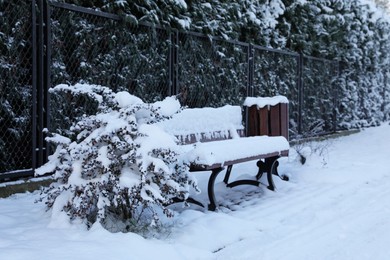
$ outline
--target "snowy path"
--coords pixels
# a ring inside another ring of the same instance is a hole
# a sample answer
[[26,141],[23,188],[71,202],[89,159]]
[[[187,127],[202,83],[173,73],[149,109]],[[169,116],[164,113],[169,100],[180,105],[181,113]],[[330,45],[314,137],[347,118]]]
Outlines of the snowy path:
[[[229,198],[219,212],[204,212],[197,210],[185,210],[174,218],[174,226],[160,239],[146,239],[134,234],[112,234],[100,229],[86,231],[77,226],[70,226],[65,222],[57,222],[57,227],[48,227],[50,223],[49,214],[43,211],[43,205],[32,203],[39,195],[22,194],[6,199],[0,199],[0,259],[299,259],[390,259],[390,165],[390,126],[386,124],[376,128],[367,129],[357,134],[317,144],[313,147],[324,147],[324,155],[311,154],[306,164],[302,166],[292,158],[282,161],[280,171],[291,175],[291,182],[276,181],[278,191],[274,192],[249,186],[242,186],[230,189],[219,187],[221,198]],[[244,164],[237,169],[247,172],[256,171],[252,164]]]
[[387,259],[390,255],[390,251],[387,247],[390,241],[390,166],[386,165],[390,158],[390,126],[383,126],[380,133],[375,132],[379,129],[369,129],[358,135],[343,138],[342,142],[334,141],[327,155],[328,166],[321,167],[320,158],[303,167],[302,173],[294,173],[296,183],[289,190],[288,185],[279,184],[282,190],[276,195],[270,195],[262,204],[243,211],[234,212],[233,216],[242,219],[248,219],[252,221],[259,221],[258,225],[263,233],[247,241],[244,240],[220,251],[219,255],[223,260],[237,252],[246,252],[240,255],[248,259],[258,258],[263,259]]

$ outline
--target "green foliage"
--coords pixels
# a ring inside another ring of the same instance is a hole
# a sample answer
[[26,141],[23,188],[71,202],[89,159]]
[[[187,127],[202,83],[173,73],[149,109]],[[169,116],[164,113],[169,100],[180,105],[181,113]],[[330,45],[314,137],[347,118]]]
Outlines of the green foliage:
[[192,107],[205,107],[203,106],[215,107],[222,106],[226,104],[233,104],[238,105],[242,104],[246,96],[247,72],[247,61],[246,57],[247,47],[219,41],[211,41],[206,37],[201,38],[183,34],[180,35],[179,50],[180,61],[179,66],[180,88],[180,96],[182,104]]
[[[305,61],[303,84],[304,103],[302,107],[304,115],[304,130],[333,131],[330,120],[337,117],[337,129],[376,125],[390,117],[390,39],[390,25],[389,14],[376,7],[374,1],[384,8],[384,1],[338,0],[295,1],[289,0],[242,0],[236,1],[206,0],[146,0],[62,0],[64,2],[117,14],[124,20],[118,21],[53,7],[51,9],[52,32],[51,37],[52,44],[51,85],[63,83],[90,83],[108,86],[115,91],[125,90],[142,98],[148,102],[159,100],[168,95],[173,82],[178,82],[178,92],[184,104],[191,106],[219,106],[226,103],[240,104],[246,95],[246,88],[249,84],[248,47],[233,43],[217,40],[211,36],[300,53],[305,55],[337,60],[340,64],[340,70],[333,64]],[[33,93],[32,88],[31,7],[31,2],[19,0],[0,1],[0,172],[31,167]],[[293,57],[262,50],[253,46],[253,92],[257,95],[269,95],[282,94],[290,99],[290,126],[295,133],[298,120],[299,102],[297,78],[297,60]],[[52,129],[65,134],[72,121],[82,115],[94,113],[96,108],[94,103],[82,97],[65,97],[52,94],[51,99]],[[177,58],[176,79],[170,78],[168,61]],[[177,32],[173,29],[180,29],[178,42],[173,42],[171,36]],[[192,36],[185,31],[203,33],[209,37]],[[178,51],[178,57],[173,57],[173,48]]]
[[167,95],[167,63],[170,42],[167,32],[163,30],[144,26],[134,27],[128,24],[87,15],[81,15],[77,13],[56,9],[53,14],[53,73],[52,84],[59,84],[65,82],[73,84],[79,82],[100,84],[109,86],[114,91],[126,90],[136,95],[142,96],[145,100],[150,101],[158,100]]
[[4,1],[6,2],[0,2],[0,173],[12,170],[27,169],[31,167],[31,114],[32,105],[31,101],[32,91],[31,81],[32,73],[31,62],[32,57],[31,52],[31,27],[28,13],[30,9],[30,4],[23,2]]
[[[315,57],[340,60],[343,70],[338,74],[336,66],[324,63],[304,68],[304,84],[306,93],[310,95],[306,101],[305,121],[310,122],[306,129],[311,129],[313,125],[323,124],[323,129],[331,129],[329,121],[335,111],[339,127],[354,127],[368,125],[375,125],[382,119],[388,116],[386,96],[388,66],[389,62],[389,19],[382,18],[378,18],[381,14],[374,4],[365,4],[359,0],[343,1],[339,0],[293,1],[286,0],[258,1],[247,0],[233,1],[205,1],[201,0],[183,1],[113,1],[102,6],[102,10],[110,10],[120,14],[130,16],[132,21],[144,22],[203,33],[214,36],[221,36],[226,39],[238,40],[263,46],[284,49]],[[196,102],[200,105],[218,105],[216,100],[222,91],[223,100],[230,101],[224,96],[228,94],[227,87],[240,83],[231,94],[241,97],[231,102],[238,102],[241,98],[245,76],[241,75],[242,71],[240,51],[219,51],[227,57],[221,64],[216,64],[219,43],[212,43],[188,36],[182,38],[180,44],[185,51],[180,53],[180,72],[181,92],[186,99],[192,93],[204,92],[199,101],[188,101],[191,106]],[[292,102],[293,113],[291,118],[296,121],[297,104],[297,86],[294,77],[296,62],[288,58],[283,61],[278,55],[258,52],[255,56],[255,92],[262,95],[283,94],[289,97]],[[335,108],[330,96],[337,93],[341,100]],[[231,76],[228,80],[219,77],[220,75]],[[186,53],[190,48],[195,51],[191,54]],[[107,57],[109,61],[118,60],[113,57]],[[235,70],[235,76],[228,71]],[[238,58],[231,57],[238,54]]]
[[321,119],[326,125],[330,117],[333,101],[329,100],[330,94],[339,98],[335,111],[338,122],[338,128],[346,128],[376,125],[390,113],[384,108],[388,102],[385,93],[389,86],[387,76],[390,59],[388,50],[390,35],[388,15],[383,14],[372,4],[365,4],[358,0],[346,1],[328,1],[319,0],[302,2],[285,1],[286,11],[279,19],[281,32],[286,38],[286,47],[291,50],[318,57],[339,60],[341,65],[339,73],[338,78],[330,78],[328,67],[324,62],[320,67],[310,66],[304,73],[304,83],[305,99],[305,103],[309,105],[304,111],[304,120],[311,123],[304,125],[310,129],[309,125]]

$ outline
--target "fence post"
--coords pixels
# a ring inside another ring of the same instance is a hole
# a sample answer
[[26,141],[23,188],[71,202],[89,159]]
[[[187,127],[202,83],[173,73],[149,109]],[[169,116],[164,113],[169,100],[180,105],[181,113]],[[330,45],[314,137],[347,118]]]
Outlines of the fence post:
[[[45,32],[44,30],[45,38],[45,47],[46,45],[45,53],[45,57],[46,57],[44,69],[45,73],[44,91],[45,97],[44,95],[45,100],[44,104],[45,116],[45,128],[50,129],[50,100],[49,89],[51,86],[51,52],[52,48],[51,29],[51,9],[49,1],[44,1],[44,12]],[[51,152],[50,150],[49,143],[45,141],[45,151],[44,149],[45,155],[44,162],[46,162],[48,157]]]
[[32,167],[33,170],[46,162],[49,154],[49,146],[45,141],[45,136],[43,132],[43,129],[48,127],[50,118],[49,113],[49,103],[48,90],[50,86],[51,68],[51,46],[50,13],[49,2],[42,0],[33,0],[32,3],[32,59],[32,100],[33,104],[32,115]]
[[333,66],[335,67],[333,70],[334,76],[335,78],[333,86],[333,107],[333,132],[336,132],[337,130],[337,120],[339,104],[339,88],[341,77],[341,71],[340,62],[341,61],[337,60],[333,62]]
[[36,103],[37,97],[37,30],[36,25],[37,27],[36,21],[37,17],[36,16],[36,0],[32,0],[31,12],[32,12],[32,50],[32,130],[32,137],[31,135],[32,141],[32,169],[35,170],[37,163],[37,156],[36,152],[37,144],[37,107]]
[[302,130],[303,114],[302,116],[303,110],[303,59],[304,57],[302,53],[299,53],[298,60],[298,133],[299,135],[302,134]]
[[247,92],[247,96],[254,96],[254,88],[253,84],[254,72],[254,52],[252,44],[249,44],[248,47],[247,54],[248,72]]
[[170,40],[171,42],[169,56],[169,87],[168,94],[169,96],[176,95],[179,93],[178,84],[178,45],[179,35],[178,37],[179,32],[177,30],[173,30],[175,31],[170,32]]
[[37,4],[38,10],[37,22],[38,32],[37,37],[38,35],[37,44],[38,44],[37,61],[38,66],[37,69],[37,103],[38,107],[37,108],[37,150],[36,148],[37,156],[37,163],[36,168],[43,164],[44,158],[43,151],[44,139],[42,129],[43,131],[44,119],[43,112],[44,97],[43,99],[44,93],[44,54],[43,56],[44,50],[44,25],[43,10],[43,6],[45,1],[39,0]]
[[[254,88],[253,84],[254,72],[254,52],[252,44],[249,44],[247,48],[247,64],[248,68],[247,75],[247,92],[245,96],[250,97],[254,96]],[[249,136],[249,127],[248,129],[249,123],[249,108],[247,108],[243,111],[245,118],[245,122],[246,136]]]

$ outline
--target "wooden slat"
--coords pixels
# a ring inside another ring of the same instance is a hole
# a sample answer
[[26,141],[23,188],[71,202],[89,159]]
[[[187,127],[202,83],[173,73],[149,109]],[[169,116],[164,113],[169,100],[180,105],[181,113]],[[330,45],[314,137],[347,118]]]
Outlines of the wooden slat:
[[268,115],[269,117],[268,108],[267,106],[264,107],[259,109],[258,111],[259,123],[260,125],[259,130],[260,130],[257,135],[269,135],[269,130],[270,132],[269,125],[269,120]]
[[280,112],[280,104],[276,104],[278,105],[272,106],[270,108],[270,131],[269,135],[272,136],[279,136],[281,135],[281,131]]
[[261,154],[254,156],[243,158],[239,158],[235,160],[227,161],[226,161],[222,163],[218,163],[211,165],[205,165],[193,164],[189,167],[191,172],[201,171],[205,171],[214,169],[222,167],[250,161],[263,159],[266,158],[277,156],[284,157],[288,156],[289,152],[288,150],[282,150],[284,151],[264,154]]
[[249,107],[247,111],[248,111],[248,123],[247,128],[248,132],[248,136],[254,136],[258,135],[259,129],[259,125],[257,113],[257,106],[255,105],[250,107]]
[[280,104],[280,116],[281,124],[280,122],[281,131],[281,135],[285,137],[288,141],[289,139],[289,134],[288,130],[289,124],[288,105],[289,104],[284,103],[282,104]]

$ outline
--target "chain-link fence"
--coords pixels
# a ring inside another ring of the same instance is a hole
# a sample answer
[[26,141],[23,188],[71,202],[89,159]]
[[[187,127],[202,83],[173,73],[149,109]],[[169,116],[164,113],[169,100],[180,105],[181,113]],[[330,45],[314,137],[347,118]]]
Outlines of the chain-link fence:
[[210,38],[206,36],[193,33],[180,33],[178,43],[178,73],[179,97],[183,104],[192,107],[202,107],[206,106],[217,107],[226,104],[237,105],[241,105],[247,95],[248,83],[248,57],[249,45],[240,43]]
[[301,133],[305,136],[313,136],[331,132],[336,130],[337,124],[337,119],[335,115],[335,111],[337,106],[336,93],[336,82],[338,75],[338,63],[328,60],[305,56],[304,55],[302,68],[303,72],[302,83],[303,86],[302,91],[303,100],[302,109],[302,128]]
[[254,91],[253,96],[267,96],[284,95],[289,99],[290,138],[294,138],[300,133],[298,127],[300,124],[300,98],[302,93],[301,90],[299,78],[300,62],[299,63],[300,54],[282,51],[271,50],[258,46],[254,46],[254,60],[253,85]]
[[0,2],[0,80],[1,84],[0,101],[0,179],[25,175],[11,173],[24,171],[31,176],[34,168],[43,164],[48,154],[48,148],[44,140],[43,128],[47,127],[52,131],[64,134],[80,115],[94,113],[98,106],[89,97],[49,93],[47,88],[62,84],[90,83],[108,87],[115,91],[125,90],[147,102],[160,100],[169,95],[177,95],[183,105],[190,107],[221,106],[226,104],[241,105],[247,96],[263,96],[286,95],[290,101],[290,137],[294,138],[336,130],[337,94],[335,81],[339,73],[334,62],[235,41],[229,41],[192,32],[184,32],[142,24],[135,25],[119,16],[62,3],[34,0],[28,1],[10,0]]
[[[140,25],[135,27],[116,16],[107,17],[98,12],[84,12],[77,10],[67,9],[65,5],[53,5],[51,13],[52,31],[51,37],[52,41],[51,86],[63,83],[69,84],[82,83],[96,84],[108,87],[116,92],[125,90],[137,96],[148,102],[160,100],[169,95],[168,91],[168,63],[171,45],[169,32],[159,28]],[[51,95],[51,130],[59,132],[63,131],[69,127],[75,118],[85,113],[93,113],[98,105],[89,102],[87,97],[78,97]]]
[[[177,95],[183,105],[190,107],[221,106],[225,104],[242,105],[246,96],[263,96],[286,95],[290,101],[290,137],[295,138],[334,131],[336,126],[334,114],[336,107],[334,95],[334,81],[338,74],[332,61],[303,56],[296,53],[270,49],[245,43],[217,38],[191,32],[181,32],[142,24],[134,25],[118,16],[60,3],[51,3],[51,85],[83,83],[97,84],[109,87],[115,91],[125,90],[149,102],[163,99],[166,95]],[[89,101],[87,97],[73,97],[65,95],[51,95],[51,102],[51,130],[64,133],[77,117],[85,113],[93,113],[98,105]]]
[[32,154],[33,150],[32,145],[33,136],[32,129],[32,100],[33,96],[32,79],[32,45],[31,2],[22,0],[16,0],[12,1],[0,1],[0,178],[3,173],[17,172],[22,173],[32,169]]

